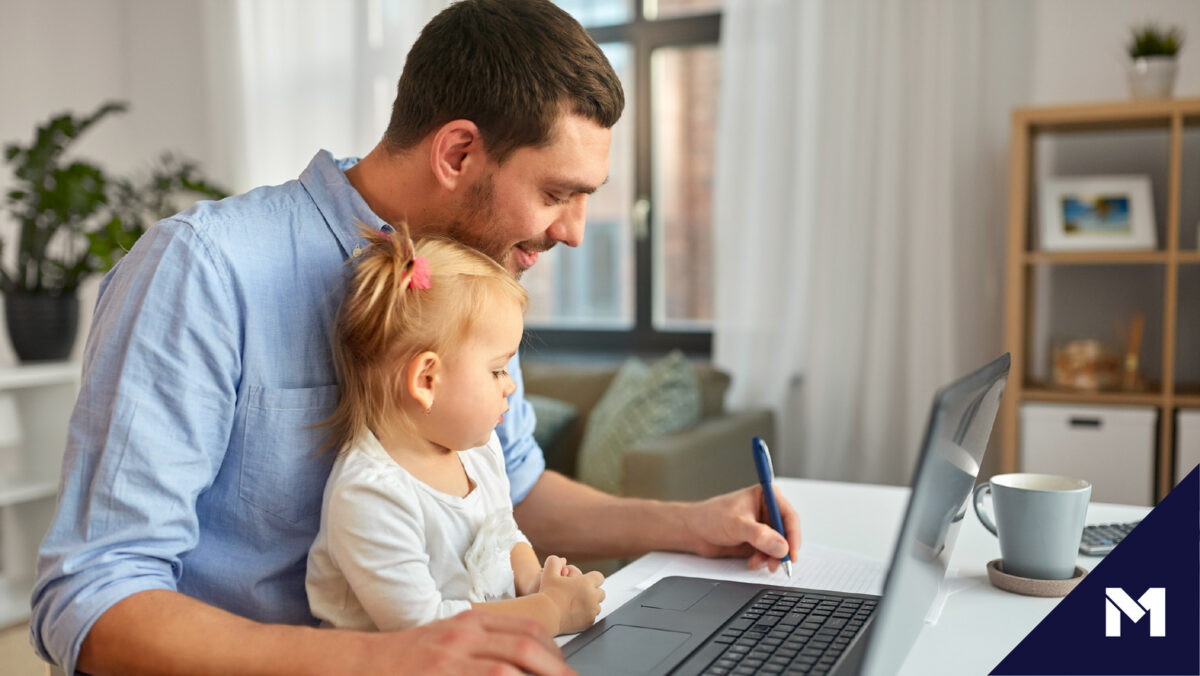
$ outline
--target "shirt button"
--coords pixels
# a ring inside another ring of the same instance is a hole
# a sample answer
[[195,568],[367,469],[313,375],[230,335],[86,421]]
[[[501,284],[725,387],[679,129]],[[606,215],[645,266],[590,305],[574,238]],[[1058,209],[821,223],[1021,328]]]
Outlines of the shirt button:
[[352,252],[352,257],[356,258],[360,256],[363,248],[362,245],[356,245]]

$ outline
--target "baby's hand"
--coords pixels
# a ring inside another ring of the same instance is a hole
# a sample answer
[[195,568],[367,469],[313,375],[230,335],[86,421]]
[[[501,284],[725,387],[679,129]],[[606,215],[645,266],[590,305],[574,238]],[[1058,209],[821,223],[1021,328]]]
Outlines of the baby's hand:
[[600,609],[600,603],[605,597],[605,593],[600,587],[604,580],[603,575],[595,570],[584,575],[577,567],[565,565],[565,559],[552,555],[547,557],[540,583],[540,592],[546,594],[555,604],[559,612],[559,633],[573,633],[583,630],[592,624]]
[[[561,569],[559,575],[563,577],[579,577],[583,576],[581,569],[574,565],[570,564],[566,564],[566,558],[555,556],[553,558],[561,560],[564,565]],[[546,574],[544,568],[538,570],[534,585],[534,589],[526,593],[533,593],[542,591],[542,581]],[[525,595],[518,592],[518,596]]]

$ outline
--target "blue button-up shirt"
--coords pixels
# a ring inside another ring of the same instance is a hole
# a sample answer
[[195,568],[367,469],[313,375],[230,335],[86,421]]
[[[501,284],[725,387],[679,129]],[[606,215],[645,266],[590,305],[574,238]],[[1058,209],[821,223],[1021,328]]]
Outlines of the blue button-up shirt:
[[[343,290],[348,258],[360,244],[359,223],[385,228],[342,173],[357,160],[339,160],[322,150],[297,180],[215,202],[204,202],[151,228],[103,281],[87,343],[81,391],[71,419],[57,514],[39,553],[30,629],[37,652],[72,671],[83,640],[95,620],[119,600],[146,589],[176,590],[254,621],[313,624],[304,592],[306,555],[318,529],[323,488],[335,453],[314,454],[323,444],[323,431],[312,427],[330,416],[337,394],[329,338]],[[534,415],[525,397],[517,358],[509,366],[517,386],[499,434],[504,447],[514,504],[524,497],[544,470],[544,457],[532,438]]]

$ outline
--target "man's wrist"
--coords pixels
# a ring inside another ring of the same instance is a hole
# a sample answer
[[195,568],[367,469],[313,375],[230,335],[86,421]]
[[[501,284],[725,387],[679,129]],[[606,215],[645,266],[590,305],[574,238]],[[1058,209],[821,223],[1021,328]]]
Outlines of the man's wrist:
[[700,503],[692,502],[664,502],[661,507],[663,516],[661,522],[667,528],[664,545],[658,548],[695,554],[702,554],[702,547],[707,542],[696,526],[698,522],[697,515]]

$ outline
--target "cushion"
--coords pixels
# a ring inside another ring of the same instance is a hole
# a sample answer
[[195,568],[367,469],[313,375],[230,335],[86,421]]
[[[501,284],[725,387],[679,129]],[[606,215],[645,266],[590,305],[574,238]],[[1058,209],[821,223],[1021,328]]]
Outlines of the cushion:
[[542,449],[551,448],[561,436],[568,426],[577,416],[578,412],[575,406],[568,402],[553,398],[534,394],[526,394],[525,399],[533,408],[536,418],[536,424],[533,433],[534,439]]
[[578,477],[582,482],[604,491],[615,494],[620,492],[622,459],[629,446],[640,439],[657,437],[693,426],[700,420],[701,400],[698,382],[692,367],[680,351],[676,350],[651,367],[634,356],[623,363],[608,389],[596,405],[588,418],[578,456]]

